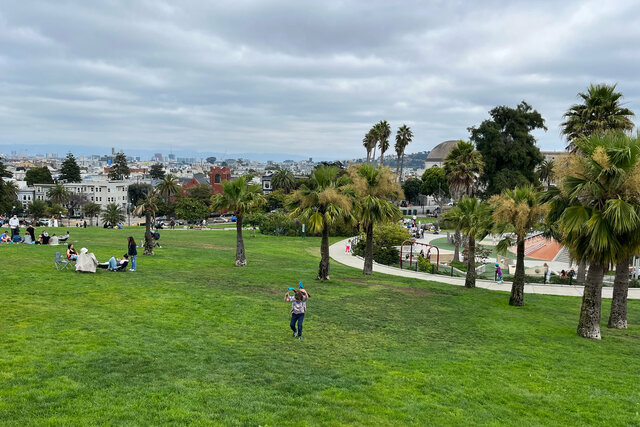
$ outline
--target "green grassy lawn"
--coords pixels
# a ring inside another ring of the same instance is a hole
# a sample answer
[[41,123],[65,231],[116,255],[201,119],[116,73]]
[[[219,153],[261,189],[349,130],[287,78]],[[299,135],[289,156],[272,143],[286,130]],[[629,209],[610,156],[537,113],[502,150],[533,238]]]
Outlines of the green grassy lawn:
[[[53,247],[1,245],[2,270],[0,285],[0,423],[12,425],[166,424],[299,425],[509,424],[514,425],[565,424],[639,425],[640,421],[640,303],[630,301],[628,331],[603,330],[603,340],[595,343],[576,336],[580,298],[527,295],[525,308],[508,307],[508,294],[380,275],[364,278],[359,271],[332,263],[330,283],[315,282],[320,240],[315,238],[246,237],[249,267],[233,268],[235,231],[163,230],[160,242],[164,245],[153,258],[139,255],[138,272],[83,274],[54,270]],[[128,234],[141,240],[144,230],[70,229],[76,248],[87,247],[101,260],[124,253]],[[288,304],[282,301],[286,289],[302,280],[310,294],[303,342],[290,338]],[[608,317],[609,302],[605,300],[603,319]]]

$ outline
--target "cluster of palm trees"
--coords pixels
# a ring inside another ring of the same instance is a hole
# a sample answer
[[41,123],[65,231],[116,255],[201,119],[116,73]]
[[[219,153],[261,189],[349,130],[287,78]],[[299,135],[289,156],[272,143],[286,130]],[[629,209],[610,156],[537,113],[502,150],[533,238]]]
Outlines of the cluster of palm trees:
[[[389,138],[391,134],[391,129],[389,124],[385,119],[373,125],[367,133],[362,141],[367,153],[366,163],[375,163],[376,159],[376,149],[380,148],[380,167],[384,166],[384,154],[389,148],[390,143]],[[409,127],[404,124],[398,128],[396,135],[395,151],[397,156],[396,174],[401,182],[404,163],[404,156],[406,148],[413,138],[413,133]]]
[[[519,306],[524,304],[524,272],[525,240],[528,232],[534,228],[543,227],[547,235],[553,237],[567,248],[582,272],[588,267],[577,333],[586,338],[601,339],[601,294],[605,272],[615,266],[614,290],[608,326],[612,328],[627,328],[627,310],[626,301],[629,283],[629,265],[633,256],[640,253],[640,137],[628,134],[633,126],[630,117],[633,113],[620,105],[621,94],[615,92],[615,85],[591,85],[586,93],[579,94],[585,103],[572,106],[565,115],[562,133],[568,137],[570,154],[557,165],[545,164],[539,170],[540,179],[546,181],[546,191],[527,185],[508,190],[486,201],[474,197],[469,190],[475,188],[475,178],[481,171],[481,159],[462,161],[460,152],[452,153],[445,163],[450,165],[447,173],[453,194],[462,196],[454,207],[444,216],[468,237],[469,254],[466,286],[475,287],[474,244],[491,232],[498,233],[510,232],[516,239],[504,238],[498,245],[498,252],[504,252],[511,244],[516,244],[516,267],[509,304]],[[466,147],[472,153],[474,147]],[[558,185],[550,185],[555,180]]]

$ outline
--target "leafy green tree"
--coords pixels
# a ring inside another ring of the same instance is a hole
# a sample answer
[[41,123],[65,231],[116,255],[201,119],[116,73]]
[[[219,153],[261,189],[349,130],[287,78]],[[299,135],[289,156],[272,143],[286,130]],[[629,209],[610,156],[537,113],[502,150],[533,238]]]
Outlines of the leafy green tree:
[[[502,231],[513,231],[516,236],[517,251],[516,268],[509,304],[515,306],[524,306],[524,291],[525,269],[524,263],[525,251],[525,239],[530,230],[543,222],[548,209],[547,205],[542,202],[541,194],[536,191],[532,185],[504,190],[501,195],[496,195],[491,198],[490,202],[494,208],[493,219]],[[498,244],[498,250],[504,254],[512,242],[507,237]]]
[[32,217],[35,222],[37,219],[43,217],[47,212],[48,205],[45,201],[41,200],[33,200],[28,206],[28,212]]
[[180,197],[176,203],[175,210],[177,217],[190,222],[195,222],[209,217],[209,209],[207,205],[200,200],[189,197]]
[[475,255],[476,241],[480,241],[489,234],[493,224],[492,219],[492,210],[490,205],[475,198],[470,198],[465,194],[452,209],[449,210],[443,215],[444,219],[452,223],[463,233],[467,236],[468,240],[467,272],[465,282],[465,287],[473,289],[476,285],[476,278]]
[[211,203],[211,186],[204,184],[200,184],[202,185],[195,186],[187,189],[187,195],[191,198],[200,201],[205,204],[205,206],[209,207]]
[[126,157],[123,152],[118,152],[115,157],[109,172],[108,176],[110,180],[122,180],[129,177],[131,173],[127,162]]
[[85,216],[87,216],[90,220],[90,225],[93,225],[93,218],[98,216],[99,215],[101,211],[101,207],[100,205],[93,202],[87,202],[82,208]]
[[5,169],[4,162],[0,161],[0,212],[8,214],[12,213],[13,208],[16,204],[17,200],[17,189],[12,182],[6,182],[1,178],[5,177],[9,178],[12,177],[12,173]]
[[386,120],[382,120],[374,126],[375,132],[380,150],[380,167],[384,167],[384,153],[388,150],[389,146],[389,138],[391,134],[391,130],[390,126]]
[[315,169],[312,176],[315,185],[308,187],[303,187],[292,196],[290,206],[292,210],[291,217],[297,218],[309,227],[309,231],[313,233],[322,232],[321,245],[321,260],[319,266],[317,280],[329,280],[330,267],[329,244],[330,228],[338,221],[350,217],[352,206],[352,198],[345,193],[346,179],[338,179],[338,168],[322,166]]
[[61,205],[57,203],[52,203],[47,209],[47,213],[50,215],[54,216],[59,217],[64,214],[66,214],[67,210]]
[[420,179],[416,178],[410,178],[402,183],[402,188],[404,192],[405,196],[408,201],[413,202],[417,199],[420,194],[423,183]]
[[350,167],[349,172],[357,197],[354,212],[354,217],[365,231],[366,241],[363,274],[372,275],[373,259],[373,232],[375,224],[384,223],[402,218],[401,212],[390,200],[397,200],[403,196],[402,191],[394,176],[387,167],[376,168],[368,163]]
[[295,178],[292,172],[288,170],[284,169],[280,169],[273,173],[271,180],[271,185],[274,190],[281,189],[287,194],[295,189]]
[[128,197],[131,204],[135,206],[139,205],[139,201],[145,199],[146,195],[152,192],[154,188],[150,184],[144,183],[135,183],[128,186]]
[[164,167],[161,163],[157,163],[152,165],[149,171],[149,175],[152,179],[159,180],[163,180],[165,177]]
[[630,118],[635,115],[630,109],[622,107],[621,100],[623,96],[620,92],[616,92],[616,85],[598,84],[591,84],[587,89],[587,93],[579,93],[578,97],[582,99],[582,104],[573,104],[564,115],[565,121],[561,123],[562,133],[568,140],[567,150],[574,152],[576,148],[575,141],[580,138],[589,136],[607,131],[631,131],[634,125]]
[[396,137],[395,150],[398,158],[398,162],[396,170],[396,173],[400,182],[404,181],[403,180],[404,157],[406,148],[413,138],[413,134],[410,128],[404,124],[397,129]]
[[68,153],[64,161],[62,162],[59,179],[64,182],[75,182],[77,183],[82,181],[81,173],[80,168],[73,154],[72,153]]
[[70,196],[67,201],[66,206],[68,210],[70,215],[76,215],[82,208],[82,206],[88,202],[87,195],[80,193],[70,193]]
[[134,215],[139,217],[144,216],[145,218],[145,232],[144,255],[154,255],[154,242],[151,227],[152,220],[155,221],[155,216],[159,209],[158,206],[159,201],[155,191],[149,189],[143,198],[140,199],[138,205],[134,211]]
[[273,210],[285,208],[287,204],[288,199],[288,195],[281,189],[273,191],[265,196],[266,202],[264,206],[265,211],[269,212]]
[[103,222],[107,223],[107,222],[113,225],[117,224],[125,220],[125,214],[123,208],[119,206],[115,203],[111,203],[107,205],[102,213],[102,218]]
[[69,200],[71,196],[71,192],[61,184],[57,184],[48,191],[48,196],[49,200],[53,203],[59,204],[64,206]]
[[42,167],[39,167],[28,170],[25,175],[25,180],[28,186],[32,186],[35,184],[53,184],[54,182],[53,178],[48,168],[46,166]]
[[237,219],[236,224],[237,240],[235,266],[239,267],[247,265],[246,257],[242,232],[243,219],[247,214],[257,211],[265,202],[260,185],[250,184],[242,177],[229,181],[222,181],[223,192],[212,197],[212,209],[218,211],[230,210],[234,212]]
[[423,173],[422,178],[421,194],[433,197],[436,202],[441,208],[441,210],[445,200],[450,197],[448,182],[446,178],[446,174],[444,169],[436,166],[428,169]]
[[637,136],[631,138],[620,132],[615,133],[595,134],[588,138],[580,138],[575,141],[577,154],[571,156],[569,164],[560,180],[560,188],[570,201],[560,218],[560,223],[564,236],[563,243],[568,247],[573,258],[586,261],[589,265],[578,326],[578,334],[584,338],[600,339],[601,304],[603,275],[611,264],[617,264],[621,272],[614,285],[610,323],[612,327],[626,327],[626,299],[628,287],[628,257],[638,251],[638,231],[640,223],[640,142]]
[[171,197],[181,193],[182,189],[178,183],[178,179],[172,174],[168,174],[156,187],[156,190],[161,197],[165,200],[167,204],[171,205]]
[[511,189],[517,186],[535,185],[537,181],[535,170],[544,158],[535,144],[535,139],[530,133],[537,129],[546,129],[542,116],[528,104],[523,101],[515,108],[504,106],[498,106],[489,112],[491,119],[483,121],[479,127],[469,128],[471,139],[481,154],[485,165],[479,181],[486,187],[484,193],[488,196],[501,193],[504,189]]

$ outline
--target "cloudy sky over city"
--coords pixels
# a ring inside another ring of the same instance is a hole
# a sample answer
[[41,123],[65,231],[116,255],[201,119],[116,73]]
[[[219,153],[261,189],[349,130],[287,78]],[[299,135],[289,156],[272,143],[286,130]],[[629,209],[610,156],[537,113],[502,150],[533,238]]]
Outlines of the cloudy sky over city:
[[411,126],[416,137],[407,152],[424,151],[447,139],[468,138],[468,127],[478,125],[495,105],[512,105],[525,99],[545,117],[549,131],[535,133],[542,150],[563,149],[559,128],[563,113],[590,82],[618,83],[628,107],[640,114],[640,88],[637,65],[640,47],[640,2],[630,1],[479,1],[345,1],[257,0],[164,2],[151,0],[0,2],[0,150],[73,151],[104,153],[113,146],[128,151],[141,150],[214,153],[260,153],[323,158],[350,158],[363,155],[362,138],[373,123],[386,118],[394,129],[403,124]]

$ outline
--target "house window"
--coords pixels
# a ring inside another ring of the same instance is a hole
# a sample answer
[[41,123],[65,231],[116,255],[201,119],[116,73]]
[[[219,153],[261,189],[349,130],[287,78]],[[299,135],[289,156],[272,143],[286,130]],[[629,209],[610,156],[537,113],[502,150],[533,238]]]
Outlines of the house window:
[[215,183],[220,183],[221,181],[221,176],[220,174],[216,174],[214,180]]

